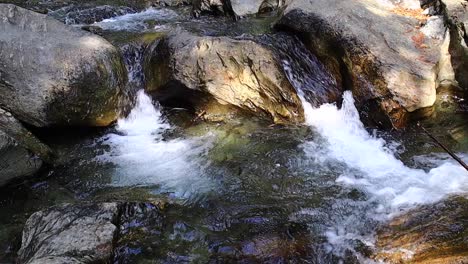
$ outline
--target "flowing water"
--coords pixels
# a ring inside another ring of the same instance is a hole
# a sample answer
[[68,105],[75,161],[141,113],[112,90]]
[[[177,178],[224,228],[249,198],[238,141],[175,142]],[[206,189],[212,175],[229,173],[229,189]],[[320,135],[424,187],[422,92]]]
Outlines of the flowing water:
[[[65,202],[124,200],[164,201],[168,204],[163,228],[148,226],[149,232],[137,239],[119,257],[127,262],[188,263],[268,262],[273,263],[367,263],[366,248],[372,248],[375,242],[374,232],[379,223],[420,204],[430,204],[454,194],[468,194],[468,173],[446,154],[426,144],[411,145],[414,135],[394,133],[367,129],[361,122],[350,91],[336,98],[337,104],[323,104],[320,97],[331,97],[340,92],[332,87],[337,84],[319,62],[299,44],[292,46],[297,39],[284,36],[259,36],[259,42],[277,49],[292,84],[298,89],[305,109],[306,124],[296,127],[271,127],[261,119],[240,119],[221,124],[191,122],[191,116],[182,109],[164,109],[143,92],[142,52],[125,52],[130,82],[136,92],[136,103],[132,111],[112,128],[96,132],[65,136],[60,142],[52,135],[48,143],[60,151],[61,165],[39,177],[8,188],[0,194],[2,209],[0,215],[0,263],[12,261],[25,219],[34,211]],[[146,31],[152,25],[147,19],[168,20],[178,16],[172,11],[150,10],[102,21],[98,25],[107,30]],[[460,156],[468,162],[467,148],[455,144]],[[417,142],[427,139],[417,134]]]

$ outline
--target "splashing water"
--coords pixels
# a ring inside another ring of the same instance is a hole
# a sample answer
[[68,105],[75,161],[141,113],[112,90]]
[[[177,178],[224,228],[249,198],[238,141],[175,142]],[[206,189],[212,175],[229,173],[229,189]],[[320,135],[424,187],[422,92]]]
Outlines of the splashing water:
[[178,17],[178,15],[175,11],[168,9],[160,9],[150,8],[138,13],[128,14],[104,20],[100,22],[94,23],[94,25],[98,26],[105,30],[118,31],[144,31],[150,29],[148,24],[146,21],[152,20],[157,21],[172,20]]
[[202,193],[211,189],[211,182],[206,178],[201,177],[202,163],[198,157],[207,150],[210,142],[200,139],[178,139],[165,141],[162,134],[172,127],[162,119],[160,111],[154,106],[150,98],[142,90],[137,93],[137,104],[128,117],[119,120],[116,128],[119,134],[108,134],[103,142],[111,147],[111,151],[100,157],[100,159],[115,164],[117,168],[113,178],[113,184],[117,186],[146,186],[159,185],[162,192],[174,192],[177,197],[186,197],[198,193]]
[[[419,204],[432,203],[452,194],[468,193],[468,173],[454,161],[446,159],[431,163],[439,165],[427,172],[421,169],[408,168],[404,163],[396,158],[384,140],[370,135],[366,130],[360,120],[351,92],[347,91],[344,95],[342,108],[338,109],[335,104],[327,104],[315,109],[302,97],[306,118],[306,123],[314,128],[325,140],[324,146],[318,146],[316,142],[307,142],[303,146],[308,157],[323,162],[332,162],[345,164],[345,168],[336,180],[339,185],[358,189],[367,195],[367,201],[361,202],[337,201],[336,206],[346,206],[355,207],[355,211],[345,216],[338,217],[325,233],[332,248],[342,254],[344,247],[349,247],[349,241],[353,239],[359,239],[372,245],[372,238],[361,236],[363,229],[367,228],[359,222],[365,222],[364,217],[384,220],[403,210]],[[468,155],[461,154],[462,158],[467,160]]]

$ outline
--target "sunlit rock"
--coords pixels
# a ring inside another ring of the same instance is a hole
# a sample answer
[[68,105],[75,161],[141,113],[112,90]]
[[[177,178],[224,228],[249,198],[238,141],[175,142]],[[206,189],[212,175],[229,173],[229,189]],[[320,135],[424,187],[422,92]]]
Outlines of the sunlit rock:
[[119,98],[123,91],[126,75],[119,51],[105,40],[88,32],[69,27],[49,17],[20,8],[13,5],[0,4],[0,36],[0,105],[9,111],[22,121],[38,127],[78,125],[89,126],[107,126],[118,118],[118,110]]
[[386,225],[379,229],[377,239],[377,252],[374,257],[377,260],[383,261],[386,263],[422,263],[426,264],[447,263],[468,263],[468,224],[466,219],[468,218],[468,199],[465,197],[453,197],[446,201],[440,202],[434,205],[428,205],[413,210],[395,218]]
[[[178,98],[178,102],[186,102],[193,106],[201,113],[217,108],[209,107],[213,102],[223,105],[236,107],[258,115],[270,117],[275,123],[301,123],[304,119],[303,109],[295,90],[289,82],[278,60],[271,50],[250,40],[233,39],[225,37],[197,37],[184,32],[178,32],[162,40],[147,57],[146,73],[147,81],[147,91],[154,94],[163,101]],[[224,112],[230,115],[230,110]]]
[[[332,72],[342,77],[345,86],[352,89],[360,108],[366,109],[372,119],[379,123],[391,122],[393,126],[401,126],[405,124],[410,113],[433,105],[436,99],[437,77],[440,70],[439,63],[445,36],[448,32],[441,16],[429,16],[419,7],[419,1],[408,0],[401,4],[394,1],[357,0],[353,1],[316,1],[294,0],[289,4],[282,19],[277,23],[277,28],[298,33],[310,49],[320,57]],[[376,113],[383,113],[384,118]]]

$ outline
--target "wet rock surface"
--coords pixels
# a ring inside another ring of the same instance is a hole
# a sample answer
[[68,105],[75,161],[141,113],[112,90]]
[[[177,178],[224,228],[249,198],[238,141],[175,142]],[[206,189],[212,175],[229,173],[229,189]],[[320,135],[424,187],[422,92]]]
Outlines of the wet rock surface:
[[386,225],[379,229],[377,239],[377,253],[373,258],[389,263],[450,263],[452,264],[468,262],[468,197],[453,197],[445,201],[433,205],[423,206],[403,214],[393,219]]
[[93,34],[66,26],[52,18],[11,5],[5,4],[0,4],[0,13],[3,18],[0,23],[0,43],[1,47],[0,60],[0,105],[12,113],[20,120],[28,124],[39,127],[80,125],[87,126],[106,126],[117,119],[119,108],[119,98],[123,90],[126,77],[126,73],[119,51],[105,40]]
[[250,40],[234,39],[223,37],[198,37],[182,31],[171,35],[160,41],[148,57],[146,70],[147,82],[147,91],[155,94],[157,98],[162,100],[179,97],[180,101],[187,100],[201,112],[210,112],[210,101],[204,102],[199,106],[200,99],[205,100],[213,98],[215,102],[221,105],[230,105],[260,115],[267,115],[276,123],[301,123],[304,119],[302,105],[293,87],[289,82],[280,63],[271,50]]
[[118,216],[118,207],[116,203],[105,203],[97,205],[92,204],[79,206],[65,205],[51,208],[47,210],[38,212],[32,215],[28,220],[23,231],[22,246],[18,253],[20,263],[78,263],[105,262],[112,258],[113,240],[118,227],[114,224]]
[[406,1],[407,6],[383,1],[307,1],[297,0],[290,3],[286,9],[283,18],[277,23],[277,28],[295,32],[302,37],[306,44],[328,67],[335,76],[341,76],[345,85],[353,90],[353,94],[362,106],[371,101],[377,102],[377,108],[387,115],[394,126],[404,125],[407,113],[433,105],[436,98],[436,77],[439,71],[438,64],[441,58],[441,49],[446,31],[442,16],[425,16],[417,1]]
[[21,248],[18,252],[18,263],[107,263],[113,260],[119,263],[126,263],[137,251],[146,250],[144,246],[147,237],[158,236],[158,227],[162,229],[163,219],[162,211],[157,204],[148,203],[113,202],[109,203],[94,203],[66,204],[54,207],[34,213],[27,221],[24,228]]

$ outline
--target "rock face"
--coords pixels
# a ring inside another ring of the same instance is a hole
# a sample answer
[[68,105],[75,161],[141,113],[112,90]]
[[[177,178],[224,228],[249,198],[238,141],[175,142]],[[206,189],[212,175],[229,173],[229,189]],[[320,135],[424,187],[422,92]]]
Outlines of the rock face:
[[38,212],[32,215],[27,221],[23,232],[22,245],[18,253],[20,263],[32,263],[36,264],[43,263],[105,263],[111,260],[113,248],[112,244],[117,227],[114,223],[118,215],[118,205],[115,203],[103,203],[105,204],[75,206],[65,205]]
[[[394,126],[403,126],[410,112],[433,105],[436,98],[437,75],[444,69],[440,69],[441,52],[444,42],[446,30],[442,16],[425,16],[419,6],[419,1],[408,0],[400,4],[393,4],[389,1],[359,0],[346,1],[334,0],[293,0],[286,9],[284,15],[277,25],[277,28],[297,33],[307,45],[328,67],[347,87],[351,89],[359,104],[363,109],[370,108],[367,112],[373,115],[375,108],[385,115]],[[370,116],[382,122],[383,118]]]
[[276,123],[299,123],[304,121],[304,115],[302,105],[294,89],[287,79],[281,65],[269,48],[248,40],[232,39],[224,37],[196,37],[184,32],[180,32],[169,36],[150,49],[146,65],[147,91],[154,94],[160,99],[165,100],[177,97],[182,100],[189,101],[197,110],[209,113],[209,103],[199,104],[200,99],[212,98],[221,105],[228,105],[262,115],[269,116]]
[[377,244],[377,252],[374,257],[377,260],[387,263],[415,263],[428,264],[451,263],[455,264],[460,263],[468,263],[468,198],[464,197],[453,197],[446,201],[416,209],[397,217],[378,231]]
[[20,8],[13,5],[0,4],[0,38],[0,106],[10,112],[21,121],[37,127],[74,125],[95,126],[107,126],[117,118],[119,99],[125,84],[126,73],[118,50],[105,40],[88,32],[69,27],[49,17]]

